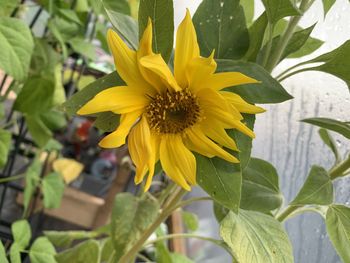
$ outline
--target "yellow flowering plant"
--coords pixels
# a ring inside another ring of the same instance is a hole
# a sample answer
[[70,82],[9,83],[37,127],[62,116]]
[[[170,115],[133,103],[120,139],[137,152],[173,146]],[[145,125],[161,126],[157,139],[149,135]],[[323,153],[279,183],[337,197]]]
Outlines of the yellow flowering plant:
[[[29,131],[41,152],[48,151],[52,133],[45,134],[47,112],[56,114],[57,106],[69,116],[82,116],[94,121],[94,125],[102,131],[98,147],[112,149],[126,146],[135,172],[134,183],[138,194],[120,193],[115,196],[113,211],[108,224],[90,231],[47,231],[28,248],[31,235],[30,227],[25,219],[15,222],[12,227],[14,238],[9,255],[11,262],[20,262],[20,253],[28,253],[33,263],[111,263],[152,262],[166,263],[193,262],[188,257],[170,250],[166,241],[178,238],[195,238],[204,240],[222,248],[235,263],[294,263],[293,248],[283,224],[289,218],[308,211],[316,212],[324,218],[330,240],[343,262],[350,262],[350,207],[334,203],[334,181],[350,174],[350,156],[342,157],[329,131],[333,131],[350,140],[350,122],[324,118],[310,118],[302,121],[319,127],[320,138],[333,152],[335,159],[334,165],[329,170],[317,165],[312,166],[304,184],[294,199],[283,207],[283,195],[280,190],[277,170],[269,162],[251,156],[252,140],[259,135],[254,133],[255,115],[265,113],[264,104],[278,104],[293,98],[279,82],[300,72],[313,70],[329,73],[350,84],[350,41],[346,42],[332,51],[291,67],[276,76],[274,69],[286,58],[310,55],[322,45],[322,41],[310,36],[314,27],[300,28],[299,23],[302,16],[313,4],[315,0],[302,0],[293,3],[289,0],[262,1],[265,11],[253,21],[253,6],[236,0],[203,0],[193,15],[188,9],[174,33],[174,0],[161,0],[119,1],[101,0],[102,6],[91,0],[90,4],[97,21],[100,16],[106,16],[111,24],[105,35],[99,36],[101,43],[109,48],[115,67],[111,72],[87,85],[65,101],[52,102],[57,94],[57,72],[61,71],[62,65],[50,67],[50,52],[65,58],[69,50],[79,47],[73,34],[63,41],[59,31],[59,19],[67,18],[78,25],[81,18],[55,6],[47,28],[53,32],[47,43],[37,39],[28,79],[23,84],[14,105],[14,110],[21,112],[28,123]],[[69,159],[56,160],[53,165],[54,173],[42,180],[37,175],[42,167],[37,157],[27,171],[24,198],[30,193],[29,201],[24,200],[25,214],[36,187],[42,184],[45,208],[57,208],[63,195],[64,183],[60,173],[68,184],[84,169],[81,164]],[[219,239],[191,233],[171,233],[164,223],[175,212],[181,212],[188,230],[196,230],[198,226],[196,216],[182,209],[189,204],[206,201],[219,225]],[[0,128],[0,166],[5,163],[11,137],[9,132]],[[49,59],[39,57],[40,50],[51,50],[52,40],[61,47],[54,51],[45,53]],[[187,194],[197,187],[204,190],[205,196],[189,198]],[[9,262],[4,249],[0,241],[0,262]],[[8,20],[0,18],[0,37],[7,32],[2,24],[8,24]],[[332,4],[324,0],[325,15]],[[20,81],[20,76],[11,69],[7,71]],[[0,65],[5,69],[10,63],[5,59]],[[76,1],[82,8],[88,1]],[[50,9],[51,3],[42,2],[45,7]],[[58,1],[63,6],[70,1]],[[61,249],[57,254],[54,246]],[[3,182],[13,180],[5,178]]]

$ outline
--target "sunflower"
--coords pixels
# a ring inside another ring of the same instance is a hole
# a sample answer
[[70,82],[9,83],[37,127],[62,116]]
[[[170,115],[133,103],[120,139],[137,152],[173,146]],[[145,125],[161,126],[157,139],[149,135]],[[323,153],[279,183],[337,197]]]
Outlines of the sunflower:
[[208,58],[200,56],[196,33],[188,9],[186,15],[177,31],[174,61],[174,75],[160,54],[152,53],[152,23],[150,19],[142,37],[137,51],[131,50],[114,31],[108,30],[107,39],[114,58],[116,70],[127,85],[109,88],[99,93],[79,110],[78,114],[83,115],[109,111],[121,115],[120,123],[116,130],[103,138],[99,145],[105,148],[112,148],[119,147],[128,141],[129,153],[136,167],[135,183],[139,184],[148,173],[145,185],[145,191],[149,190],[154,172],[155,164],[160,160],[163,170],[176,183],[189,191],[192,185],[196,185],[196,160],[192,151],[211,158],[217,156],[229,162],[235,163],[239,162],[235,157],[223,149],[223,147],[238,151],[235,141],[226,133],[225,129],[236,129],[250,137],[254,138],[254,133],[242,123],[243,118],[241,113],[248,113],[253,114],[263,112],[262,108],[247,103],[239,95],[222,90],[227,87],[258,82],[256,80],[238,72],[215,73],[217,65],[214,59],[214,50]]

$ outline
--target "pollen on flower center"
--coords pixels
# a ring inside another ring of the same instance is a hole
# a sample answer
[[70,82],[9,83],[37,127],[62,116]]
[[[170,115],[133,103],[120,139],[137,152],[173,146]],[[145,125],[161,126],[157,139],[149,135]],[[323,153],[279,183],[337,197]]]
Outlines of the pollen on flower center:
[[147,113],[147,117],[150,127],[160,133],[169,133],[174,134],[183,132],[186,128],[190,127],[196,123],[200,118],[200,108],[196,97],[189,91],[185,90],[174,92],[167,90],[165,93],[156,95],[146,109]]

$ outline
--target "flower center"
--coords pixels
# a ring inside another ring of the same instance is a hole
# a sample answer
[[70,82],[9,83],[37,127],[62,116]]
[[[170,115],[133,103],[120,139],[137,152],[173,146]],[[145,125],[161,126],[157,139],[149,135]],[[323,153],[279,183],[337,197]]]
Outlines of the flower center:
[[174,134],[183,132],[186,128],[190,127],[196,123],[200,118],[200,108],[196,97],[187,90],[172,92],[167,90],[165,93],[156,95],[148,106],[147,109],[147,116],[150,127],[154,129],[160,133],[170,133]]

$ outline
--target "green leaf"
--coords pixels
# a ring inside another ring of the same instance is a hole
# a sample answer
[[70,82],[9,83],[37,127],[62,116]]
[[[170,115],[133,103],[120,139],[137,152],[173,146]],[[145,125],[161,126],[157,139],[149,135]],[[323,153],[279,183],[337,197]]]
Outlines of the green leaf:
[[53,135],[49,128],[47,127],[41,118],[41,115],[28,115],[25,117],[28,128],[28,129],[33,139],[37,145],[41,148],[45,146],[49,141],[52,137]]
[[153,27],[153,52],[161,54],[165,62],[168,62],[171,53],[173,49],[174,25],[174,17],[173,0],[140,0],[138,19],[139,23],[139,38],[141,38],[146,27],[148,23],[148,19],[151,18]]
[[90,84],[86,87],[80,91],[76,93],[62,105],[62,109],[70,115],[74,114],[85,104],[90,100],[98,93],[108,88],[116,86],[120,86],[125,84],[116,71],[101,78]]
[[20,252],[21,250],[18,244],[18,242],[17,244],[16,242],[12,244],[10,248],[10,257],[11,263],[21,263],[21,257]]
[[115,262],[114,255],[113,251],[114,251],[113,243],[111,238],[109,237],[105,239],[104,239],[101,245],[101,262]]
[[276,169],[269,163],[263,160],[255,158],[251,158],[249,163],[247,167],[243,170],[243,182],[242,189],[241,208],[248,210],[252,210],[267,213],[280,207],[282,203],[283,199],[279,189],[278,175]]
[[320,130],[319,128],[319,134],[323,142],[330,148],[333,153],[335,157],[335,163],[339,163],[341,161],[341,157],[336,145],[335,141],[334,140],[326,129],[321,128]]
[[53,151],[58,151],[62,150],[63,146],[61,143],[56,140],[52,138],[47,142],[47,143],[42,149],[46,151],[52,152]]
[[63,9],[59,8],[57,11],[57,14],[66,20],[73,22],[79,25],[82,25],[82,23],[79,18],[77,14],[77,13],[72,10],[67,9]]
[[29,258],[30,256],[31,263],[58,263],[55,259],[55,255],[56,253],[55,249],[48,239],[45,237],[38,237],[34,242],[30,249],[29,254]]
[[110,132],[115,131],[119,124],[120,120],[120,115],[115,114],[111,112],[102,112],[104,113],[99,113],[95,121],[94,122],[94,126],[101,130],[105,132]]
[[299,58],[308,55],[312,53],[322,46],[324,43],[325,42],[316,38],[310,37],[309,37],[301,48],[295,52],[291,53],[293,54],[288,55],[288,58]]
[[272,24],[274,24],[279,20],[285,17],[290,16],[296,16],[300,15],[300,13],[292,3],[290,0],[264,0],[262,1],[265,7],[268,19],[268,21]]
[[65,90],[62,81],[62,64],[56,64],[54,71],[55,87],[53,97],[53,103],[52,101],[53,106],[57,106],[62,104],[66,99]]
[[18,246],[20,249],[24,249],[28,246],[32,235],[31,228],[29,224],[26,220],[20,220],[15,222],[11,225],[11,229],[14,240],[14,242],[18,244]]
[[240,4],[243,8],[246,21],[249,26],[252,22],[254,17],[254,1],[252,0],[240,0]]
[[68,41],[74,51],[86,57],[91,60],[95,60],[96,58],[96,53],[95,46],[91,43],[87,42],[83,37],[78,37],[80,36],[73,38]]
[[249,47],[245,55],[245,59],[252,62],[256,62],[257,56],[262,46],[262,45],[264,38],[265,32],[267,25],[267,19],[266,12],[265,12],[256,20],[255,20],[251,27],[249,29],[249,36],[250,40],[249,43]]
[[20,2],[20,0],[15,0],[11,1],[5,0],[0,0],[0,17],[10,16],[11,14],[18,5]]
[[326,218],[326,222],[327,232],[334,247],[341,258],[343,262],[350,262],[350,208],[342,205],[330,205],[327,211]]
[[249,36],[247,28],[243,9],[238,0],[225,0],[221,1],[213,0],[204,0],[198,8],[193,18],[193,22],[196,29],[198,41],[202,56],[208,57],[215,48],[215,58],[230,59],[239,59],[245,54],[249,46]]
[[156,247],[155,258],[157,263],[173,263],[170,251],[169,250],[165,244],[164,241],[158,241],[160,242],[156,242]]
[[64,251],[56,255],[56,259],[58,263],[66,263],[70,262],[79,263],[99,263],[100,253],[100,251],[99,242],[95,240],[88,240],[84,242],[83,242],[72,248]]
[[63,196],[65,185],[62,178],[58,173],[53,172],[46,176],[45,176],[42,182],[42,189],[44,197],[43,201],[45,209],[46,208],[56,208],[60,207],[61,201]]
[[249,102],[254,103],[279,103],[294,98],[289,94],[288,94],[278,81],[271,77],[269,73],[265,71],[265,69],[255,63],[239,61],[227,60],[217,60],[218,67],[216,72],[226,72],[237,71],[262,82],[257,84],[250,84],[237,86],[226,89],[233,92],[238,94],[244,99]]
[[177,253],[171,253],[171,257],[172,263],[194,263],[194,261],[193,261],[187,257],[181,254]]
[[4,263],[9,263],[7,258],[6,256],[6,252],[4,247],[0,239],[0,261]]
[[337,120],[326,118],[311,118],[302,120],[304,122],[329,130],[336,132],[342,135],[348,139],[350,139],[350,123],[348,122],[337,121]]
[[218,222],[220,223],[226,216],[230,211],[230,210],[216,202],[213,202],[213,208],[215,217],[217,221]]
[[185,225],[188,230],[192,232],[196,231],[198,229],[199,223],[197,215],[193,213],[186,211],[182,211],[182,218]]
[[28,210],[31,199],[36,189],[40,182],[40,174],[42,167],[41,162],[37,159],[35,159],[31,165],[28,168],[26,172],[25,181],[26,182],[24,192],[24,199],[23,203],[24,207],[24,214],[26,214],[27,210]]
[[15,110],[17,110],[23,113],[32,114],[39,114],[46,111],[52,106],[52,102],[54,91],[55,85],[53,80],[40,77],[41,76],[36,76],[28,79],[25,83],[15,102],[14,106]]
[[73,241],[93,238],[97,236],[97,233],[93,231],[82,231],[76,230],[78,231],[44,231],[45,236],[46,236],[53,245],[59,247],[67,247],[71,245]]
[[328,173],[324,168],[317,166],[312,166],[311,170],[303,186],[296,197],[291,203],[291,205],[301,205],[310,204],[327,205],[333,203],[333,184],[331,179]]
[[152,199],[142,198],[136,197],[129,193],[121,193],[116,196],[114,206],[112,213],[111,226],[111,235],[114,246],[117,261],[124,253],[127,250],[139,239],[141,235],[154,220],[158,214],[159,204]]
[[197,182],[200,187],[205,191],[217,202],[233,211],[238,212],[239,204],[240,204],[241,192],[242,176],[239,164],[233,164],[226,161],[220,158],[216,157],[212,158],[208,158],[198,154],[196,154],[197,170]]
[[29,28],[25,23],[25,22],[17,18],[1,17],[0,20],[0,68],[4,70],[8,74],[17,80],[22,81],[26,78],[28,73],[30,61],[31,56],[33,51],[34,45],[33,37]]
[[40,117],[43,122],[49,129],[53,131],[58,130],[66,126],[67,124],[66,117],[65,119],[64,113],[54,110],[50,110],[50,111],[42,113],[40,116]]
[[337,0],[322,0],[324,13],[324,17],[326,16],[329,11],[336,1]]
[[308,70],[315,70],[320,71],[331,74],[341,79],[346,82],[349,87],[350,83],[350,76],[349,72],[350,62],[350,40],[348,40],[339,47],[330,52],[329,52],[309,61],[309,63],[324,62],[322,65],[314,67],[309,68]]
[[8,155],[9,151],[11,147],[11,137],[12,137],[10,132],[2,129],[0,129],[0,168],[5,167],[3,166],[7,163]]
[[0,99],[0,120],[4,118],[5,114],[5,109],[4,104]]
[[130,47],[136,50],[138,46],[138,39],[139,33],[138,35],[139,30],[138,25],[136,20],[131,17],[114,11],[106,8],[106,11],[109,19],[113,27],[122,38],[128,43]]
[[88,0],[77,0],[75,6],[75,10],[78,12],[87,12],[89,11],[89,7]]
[[293,259],[292,247],[286,233],[279,222],[275,218],[258,212],[250,211],[240,210],[238,214],[231,212],[220,222],[220,235],[226,243],[231,249],[235,256],[236,262],[262,263],[290,263],[294,262]]
[[131,13],[130,7],[128,1],[129,0],[117,0],[119,1],[111,0],[102,0],[102,2],[105,8],[117,12],[127,15],[130,15]]

